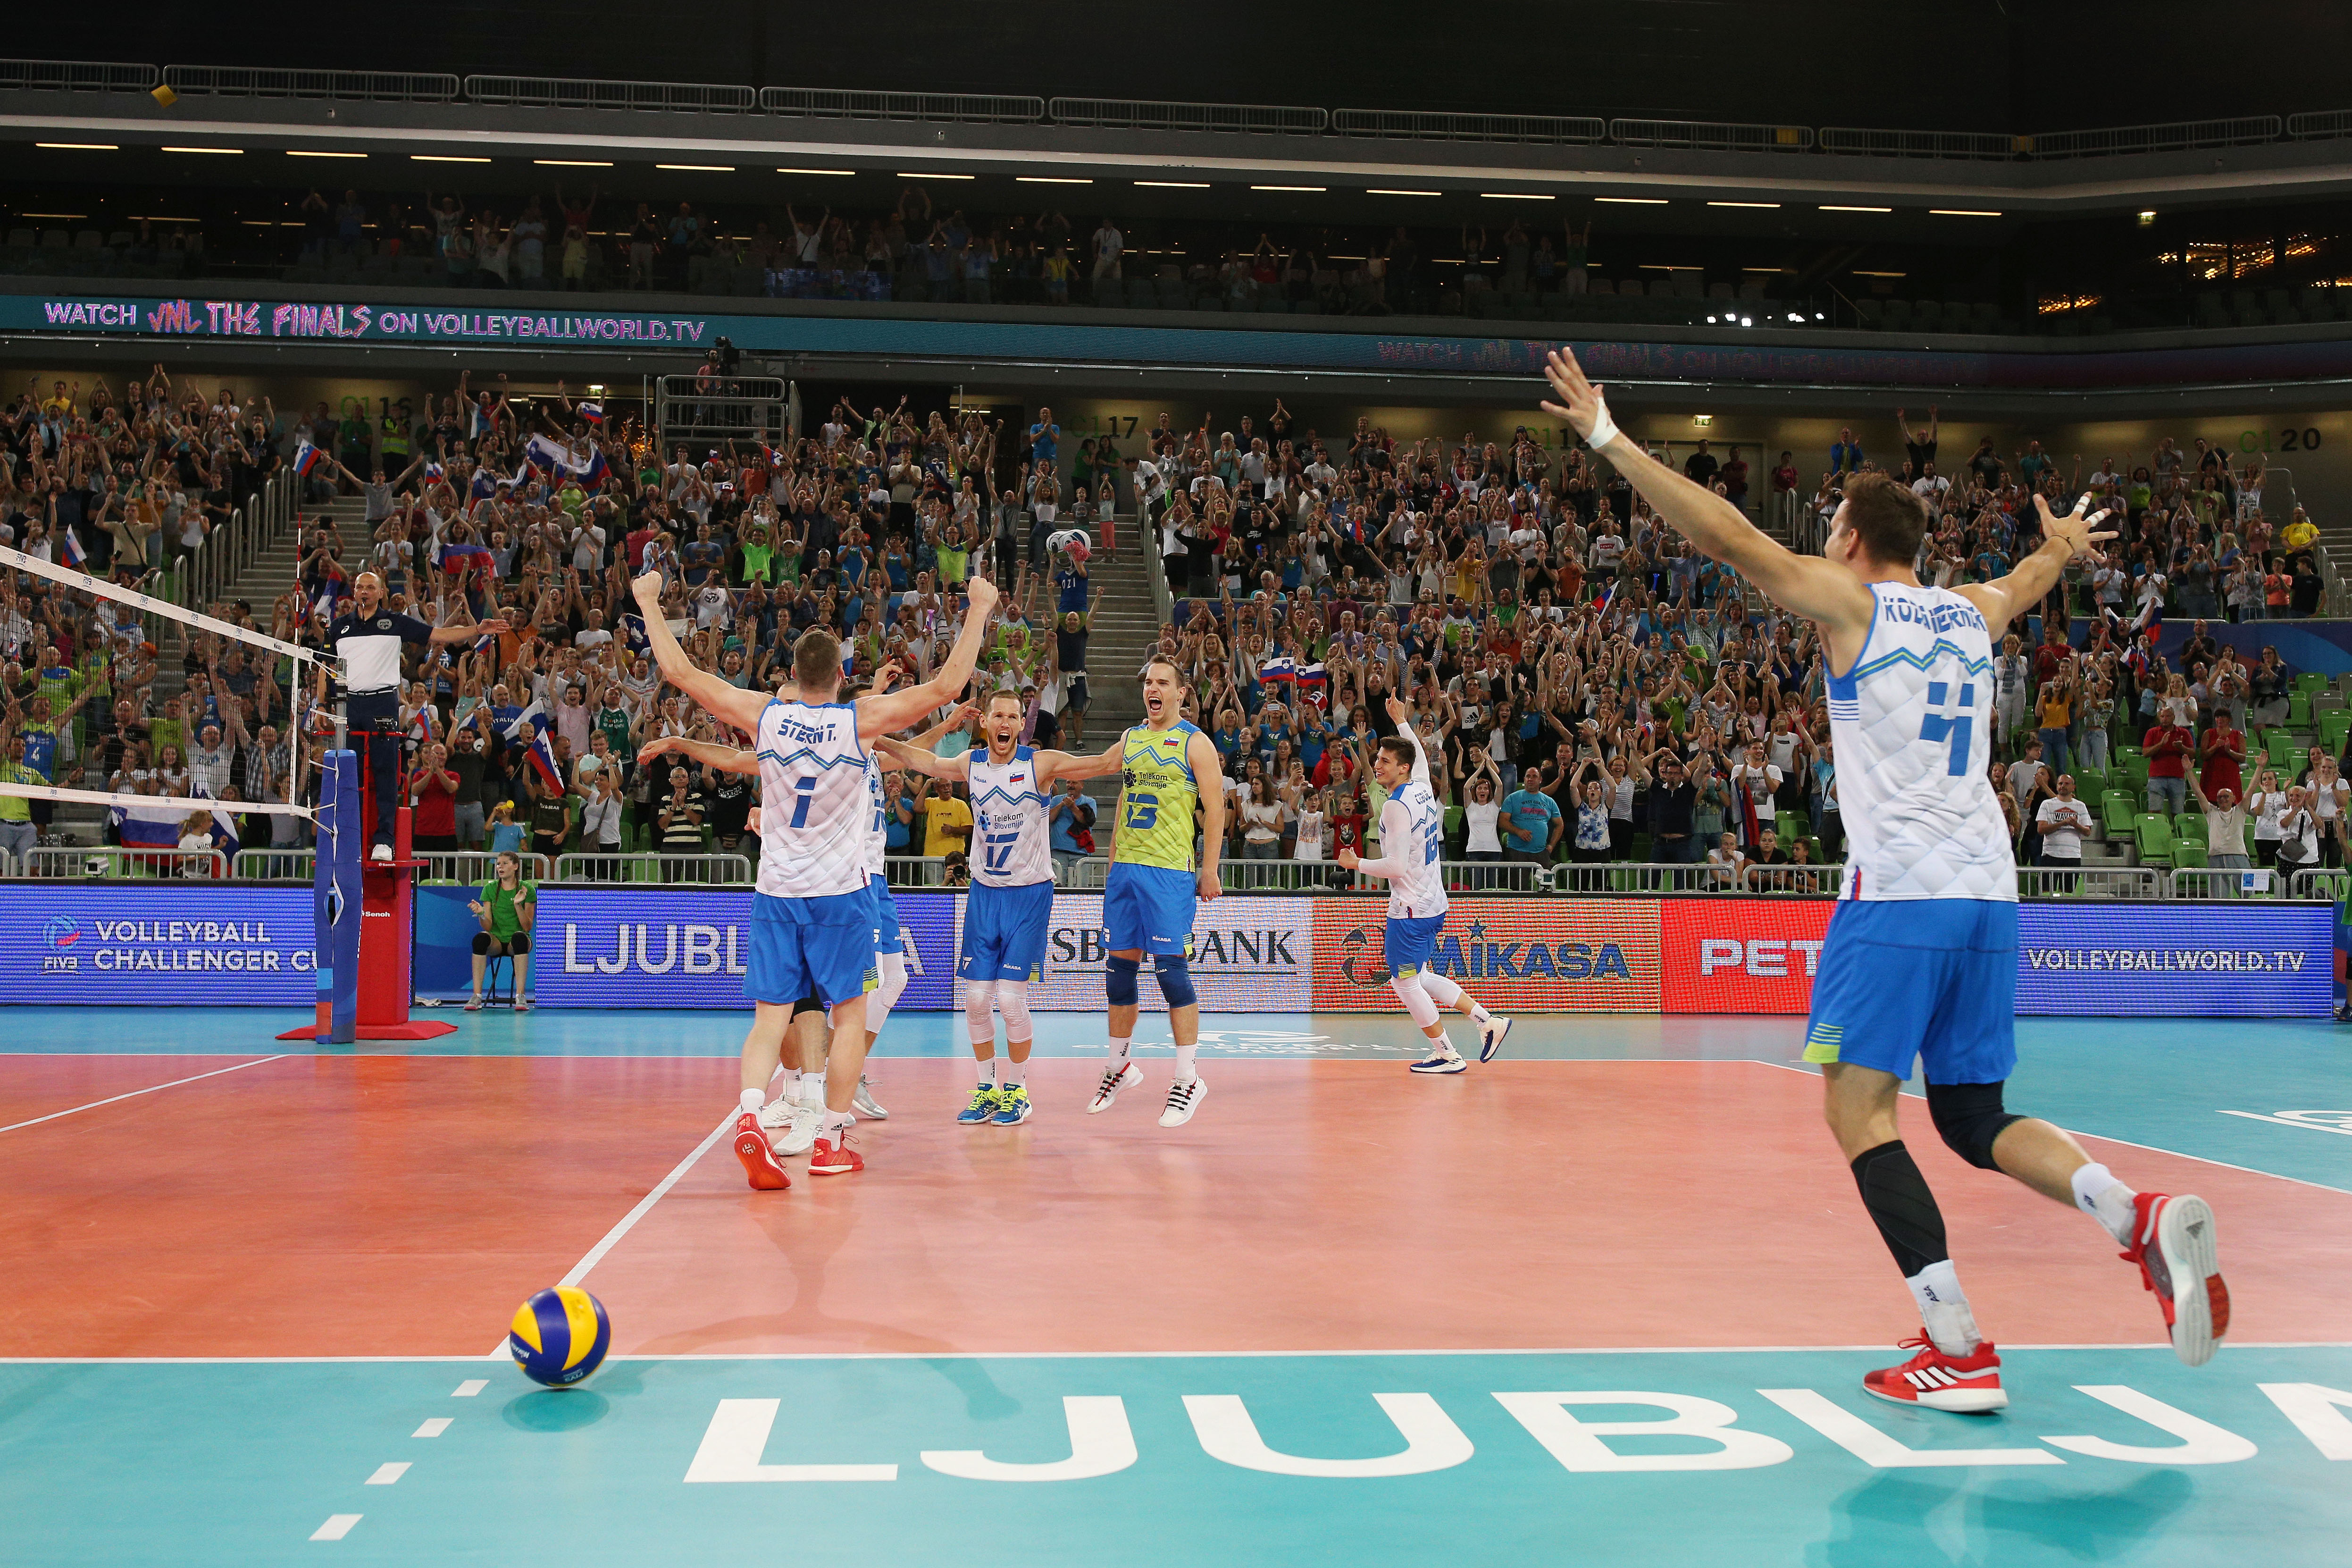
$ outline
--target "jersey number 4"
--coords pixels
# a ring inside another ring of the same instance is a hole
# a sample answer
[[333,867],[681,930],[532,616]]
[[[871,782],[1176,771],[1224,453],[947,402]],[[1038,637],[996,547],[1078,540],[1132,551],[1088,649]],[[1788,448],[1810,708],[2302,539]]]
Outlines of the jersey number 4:
[[[1924,716],[1919,738],[1924,743],[1946,743],[1948,752],[1948,774],[1959,777],[1967,773],[1972,737],[1974,690],[1973,684],[1964,683],[1959,687],[1958,706],[1963,711],[1955,716],[1931,710]],[[1946,707],[1950,689],[1948,682],[1935,681],[1927,685],[1927,700],[1932,710]]]

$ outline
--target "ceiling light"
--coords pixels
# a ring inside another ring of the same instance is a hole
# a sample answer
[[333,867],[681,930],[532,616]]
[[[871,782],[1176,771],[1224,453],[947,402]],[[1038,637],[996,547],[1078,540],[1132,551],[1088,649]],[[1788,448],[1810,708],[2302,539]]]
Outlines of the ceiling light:
[[77,150],[114,151],[120,149],[117,144],[57,142],[35,142],[36,147],[51,150]]
[[163,146],[158,150],[169,153],[184,153],[224,155],[241,154],[244,150],[236,148],[174,146]]
[[1321,194],[1327,187],[1314,186],[1274,184],[1254,184],[1250,187],[1253,191]]
[[1752,327],[1754,323],[1751,318],[1744,317],[1739,319],[1739,323],[1744,327]]
[[1704,270],[1697,266],[1672,264],[1640,264],[1639,269],[1665,270],[1671,272],[1684,270]]
[[1856,269],[1853,275],[1880,278],[1901,278],[1906,276],[1906,272],[1895,270]]
[[681,163],[657,163],[654,166],[658,170],[683,172],[736,172],[733,165],[709,165]]
[[476,163],[487,163],[492,162],[488,156],[457,155],[410,154],[411,161]]
[[1813,315],[1813,320],[1818,321],[1826,320],[1824,313],[1816,310]]
[[24,212],[16,215],[21,218],[68,220],[86,218],[89,215],[83,214]]
[[2143,226],[2152,225],[2158,215],[2154,209],[2143,209],[2137,214],[2138,223]]
[[1754,273],[1778,274],[1786,271],[1793,271],[1793,269],[1776,267],[1763,267],[1748,266],[1741,268],[1744,272]]
[[1209,188],[1209,182],[1161,181],[1139,180],[1132,183],[1137,186],[1141,187],[1170,188]]
[[1775,202],[1759,202],[1710,200],[1706,205],[1713,207],[1776,209],[1782,204]]
[[609,161],[547,159],[534,159],[534,164],[543,166],[599,167],[612,167],[613,163]]
[[950,173],[898,172],[895,177],[906,179],[973,180],[976,176],[970,174]]
[[295,150],[289,149],[286,154],[289,156],[317,158],[363,159],[369,155],[362,152],[333,151]]
[[1443,195],[1440,191],[1376,188],[1367,190],[1366,194],[1393,196],[1422,197],[1434,197]]
[[1509,193],[1482,192],[1481,196],[1486,199],[1527,200],[1537,200],[1550,201],[1556,199],[1555,195],[1550,194]]
[[1706,324],[1717,324],[1717,318],[1711,314],[1706,318]]
[[1968,209],[1929,209],[1929,216],[1952,216],[1990,217],[1998,217],[2003,216],[2000,211]]
[[1666,198],[1643,198],[1615,196],[1599,196],[1594,198],[1596,202],[1623,205],[1667,205]]
[[858,172],[854,170],[832,169],[794,168],[780,167],[775,171],[781,174],[800,175],[852,176]]
[[1828,212],[1842,212],[1884,214],[1891,213],[1893,209],[1887,206],[1857,205],[1822,205],[1818,210]]
[[1033,183],[1078,184],[1085,184],[1093,183],[1091,177],[1057,176],[1015,176],[1016,183]]
[[1795,312],[1790,312],[1787,319],[1792,322],[1801,323],[1804,318],[1800,314]]

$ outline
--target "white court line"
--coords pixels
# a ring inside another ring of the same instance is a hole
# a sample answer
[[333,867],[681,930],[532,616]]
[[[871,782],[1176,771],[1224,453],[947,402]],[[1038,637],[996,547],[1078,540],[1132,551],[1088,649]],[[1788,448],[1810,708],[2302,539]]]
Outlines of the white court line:
[[[2352,1190],[2166,1148],[2080,1129],[2066,1129],[2080,1136],[2092,1138],[2126,1147],[2166,1155],[2346,1195],[2352,1195]],[[1746,1058],[1759,1065],[1780,1068],[1812,1077],[1821,1076],[1815,1068],[1767,1061],[1760,1058]],[[1924,1101],[1924,1096],[1904,1089],[1902,1096]],[[2251,1114],[2239,1112],[2222,1112],[2236,1115]]]
[[487,1379],[468,1379],[462,1382],[453,1393],[452,1397],[472,1397],[479,1395],[488,1385]]
[[388,1486],[397,1483],[412,1466],[410,1461],[383,1463],[368,1479],[364,1484],[372,1486]]
[[[39,1124],[63,1117],[215,1076],[289,1058],[286,1054],[266,1057],[119,1095],[0,1128],[0,1134]],[[54,1053],[58,1055],[79,1055],[82,1053]]]
[[411,1436],[415,1438],[437,1438],[453,1424],[453,1417],[436,1417],[425,1420]]
[[331,1516],[309,1539],[312,1541],[339,1541],[344,1538],[350,1531],[363,1516],[360,1514],[336,1514]]
[[[607,1232],[558,1283],[559,1288],[577,1285],[588,1273],[710,1149],[725,1134],[732,1129],[741,1111],[733,1110],[637,1204]],[[484,1359],[504,1359],[511,1355],[504,1337]]]
[[[1889,1346],[1883,1341],[1870,1343],[1756,1346],[1435,1347],[1402,1349],[1082,1351],[699,1352],[609,1355],[608,1362],[701,1362],[1021,1360],[1402,1358],[1433,1356],[1589,1356],[1671,1354],[1773,1354],[1885,1352]],[[435,1356],[144,1357],[0,1357],[0,1366],[305,1365],[390,1363],[473,1363],[481,1357],[450,1354]],[[2002,1351],[2118,1351],[2174,1352],[2168,1342],[2003,1343]],[[2231,1339],[2218,1348],[2222,1351],[2285,1350],[2352,1350],[2352,1342],[2244,1342]]]
[[2284,1117],[2223,1109],[2217,1113],[2342,1135],[2352,1136],[2352,1128],[2333,1127],[2294,1121]]

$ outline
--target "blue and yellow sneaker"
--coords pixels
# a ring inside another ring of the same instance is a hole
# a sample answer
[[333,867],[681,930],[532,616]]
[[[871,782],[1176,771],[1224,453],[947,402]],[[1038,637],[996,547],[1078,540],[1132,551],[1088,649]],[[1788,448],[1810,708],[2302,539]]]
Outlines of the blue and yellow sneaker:
[[997,1091],[994,1124],[1002,1126],[1020,1125],[1031,1117],[1034,1108],[1024,1085],[1012,1085]]
[[963,1124],[978,1124],[990,1121],[996,1112],[999,1103],[999,1092],[992,1083],[982,1082],[975,1089],[966,1108],[958,1114],[957,1121]]

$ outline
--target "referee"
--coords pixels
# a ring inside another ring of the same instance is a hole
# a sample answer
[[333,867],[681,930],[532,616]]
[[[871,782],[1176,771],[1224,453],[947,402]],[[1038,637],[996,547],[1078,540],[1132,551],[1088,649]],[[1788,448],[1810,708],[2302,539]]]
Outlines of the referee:
[[404,645],[434,646],[474,641],[486,634],[486,628],[471,625],[434,627],[409,616],[391,612],[383,605],[384,584],[373,571],[362,573],[353,584],[352,605],[330,625],[326,637],[329,650],[341,660],[344,674],[347,725],[355,742],[364,737],[367,786],[373,808],[373,860],[392,861],[395,809],[399,796],[401,750],[400,678]]

